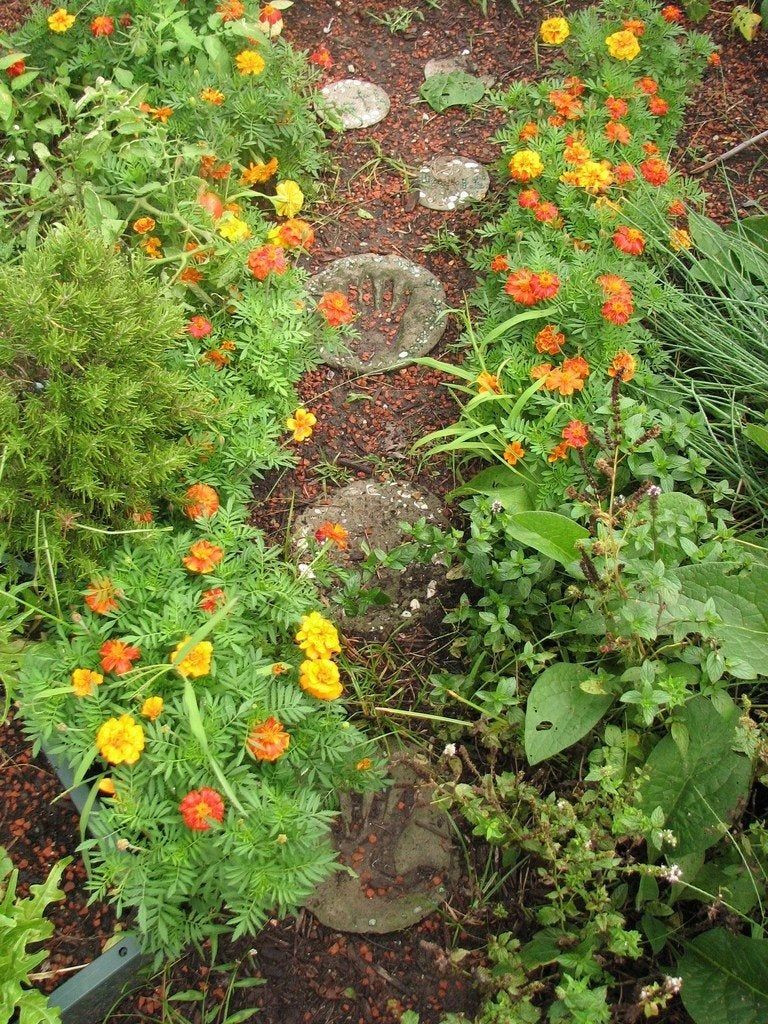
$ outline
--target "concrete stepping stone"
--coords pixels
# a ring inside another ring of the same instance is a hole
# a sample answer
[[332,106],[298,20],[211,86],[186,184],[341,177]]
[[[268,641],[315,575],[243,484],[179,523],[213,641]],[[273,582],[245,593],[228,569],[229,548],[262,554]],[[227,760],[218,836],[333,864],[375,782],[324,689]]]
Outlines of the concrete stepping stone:
[[450,211],[463,209],[473,201],[483,199],[487,193],[490,183],[490,176],[483,166],[474,160],[448,153],[437,156],[428,164],[420,169],[419,180],[419,205],[429,209],[441,211]]
[[401,367],[426,354],[438,343],[446,328],[446,305],[444,288],[437,278],[426,269],[406,259],[393,255],[363,254],[341,258],[313,277],[309,283],[309,292],[319,298],[325,292],[338,291],[347,295],[358,316],[352,325],[357,335],[348,342],[346,350],[331,352],[321,348],[321,356],[330,366],[362,372],[377,372]]
[[320,91],[332,113],[336,116],[345,130],[362,129],[376,124],[386,117],[390,109],[390,100],[386,92],[380,87],[370,82],[358,79],[345,79],[326,86]]
[[341,814],[334,827],[334,841],[341,863],[355,872],[340,871],[319,886],[305,905],[326,927],[345,932],[386,934],[412,926],[439,907],[458,881],[458,858],[453,844],[451,819],[446,812],[433,804],[434,788],[426,779],[426,762],[416,755],[402,752],[390,761],[391,787],[378,793],[341,795]]
[[[316,535],[326,523],[340,523],[349,534],[346,551],[331,545],[328,555],[333,564],[355,571],[366,556],[361,545],[389,552],[404,541],[400,523],[414,524],[423,518],[432,525],[446,526],[440,501],[433,495],[408,483],[388,481],[357,480],[335,491],[322,501],[304,510],[294,523],[292,538],[294,550],[300,563],[307,563],[321,542]],[[448,589],[445,566],[414,563],[402,569],[382,568],[368,586],[385,592],[389,599],[388,604],[373,605],[358,615],[341,620],[343,631],[370,639],[382,639],[407,629],[421,620],[440,622]]]

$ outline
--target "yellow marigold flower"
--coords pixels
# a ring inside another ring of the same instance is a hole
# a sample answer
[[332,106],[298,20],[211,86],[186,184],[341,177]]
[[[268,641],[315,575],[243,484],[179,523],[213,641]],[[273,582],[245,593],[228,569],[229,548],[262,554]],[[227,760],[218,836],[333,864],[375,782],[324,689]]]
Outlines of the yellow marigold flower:
[[227,240],[234,243],[246,240],[251,237],[251,230],[247,223],[228,211],[222,218],[218,228],[219,234]]
[[300,667],[300,673],[299,682],[302,690],[319,700],[331,701],[339,698],[343,691],[338,668],[334,662],[328,659],[305,660]]
[[590,159],[578,166],[576,170],[566,172],[559,178],[562,182],[582,188],[590,194],[596,194],[609,188],[613,182],[614,178],[611,168],[605,161],[599,162]]
[[575,140],[565,146],[563,155],[566,162],[578,165],[583,163],[590,159],[592,154],[588,147],[578,140]]
[[53,32],[61,34],[69,31],[76,21],[76,16],[68,13],[64,6],[57,9],[48,17],[47,22],[49,29]]
[[242,184],[249,185],[264,183],[273,177],[277,172],[279,165],[278,159],[274,157],[267,162],[258,161],[254,162],[252,161],[242,174],[240,180]]
[[262,56],[256,51],[246,49],[237,54],[235,58],[237,69],[241,75],[258,75],[262,73],[265,67],[265,62]]
[[626,30],[623,30],[606,37],[605,42],[611,56],[615,59],[625,61],[630,61],[637,57],[641,50],[640,45],[634,33]]
[[484,369],[479,375],[477,379],[477,390],[479,394],[488,393],[500,394],[502,390],[498,376],[494,375]]
[[158,696],[150,696],[143,702],[141,710],[141,715],[146,718],[152,721],[156,720],[163,711],[164,701],[162,697]]
[[273,202],[278,216],[293,217],[303,208],[304,196],[302,190],[296,182],[292,180],[286,180],[279,183],[276,188],[276,192]]
[[202,100],[217,106],[222,104],[225,99],[225,94],[217,89],[208,87],[202,90],[199,95]]
[[550,45],[558,45],[563,43],[567,39],[570,34],[570,29],[567,20],[562,17],[552,17],[544,21],[540,27],[540,37],[543,42]]
[[309,439],[313,433],[313,429],[317,422],[315,415],[303,408],[298,408],[293,415],[286,420],[286,425],[288,429],[293,431],[293,437],[295,441],[300,443]]
[[688,231],[680,228],[676,228],[671,231],[669,241],[673,250],[678,251],[685,249],[690,249],[692,246],[692,239]]
[[321,660],[328,659],[335,653],[340,653],[341,650],[338,633],[333,623],[326,619],[318,612],[311,612],[309,615],[302,617],[300,628],[295,636],[295,640],[300,649],[304,651],[306,658],[310,660]]
[[130,714],[123,714],[119,718],[113,717],[104,722],[97,732],[96,745],[101,756],[111,764],[125,763],[131,765],[137,762],[145,746],[145,741],[143,728]]
[[158,259],[162,257],[162,242],[160,238],[156,236],[151,236],[142,240],[141,246],[146,256],[151,259]]
[[366,757],[357,762],[356,766],[356,770],[361,771],[366,771],[372,769],[373,763],[371,759]]
[[133,222],[132,229],[138,234],[146,234],[154,230],[156,223],[152,217],[148,216],[144,216]]
[[538,177],[543,173],[544,165],[538,153],[528,148],[515,153],[510,160],[508,166],[510,175],[514,180],[525,183]]
[[176,659],[182,649],[192,638],[188,636],[178,643],[170,658],[171,663],[176,667],[180,674],[186,677],[200,677],[210,674],[213,645],[208,641],[202,641],[192,647],[181,660]]
[[74,670],[71,676],[72,688],[75,695],[80,698],[93,695],[97,688],[103,681],[103,675],[92,670],[79,668]]
[[112,778],[106,777],[101,779],[98,786],[99,793],[109,796],[114,796],[116,793],[116,787]]

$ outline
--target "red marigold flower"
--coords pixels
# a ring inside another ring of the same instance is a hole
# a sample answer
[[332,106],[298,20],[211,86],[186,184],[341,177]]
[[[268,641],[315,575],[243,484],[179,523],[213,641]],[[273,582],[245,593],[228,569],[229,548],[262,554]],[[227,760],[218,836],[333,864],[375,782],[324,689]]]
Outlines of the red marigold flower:
[[669,23],[682,23],[684,16],[682,9],[674,5],[666,5],[661,12],[661,16]]
[[566,445],[571,448],[582,449],[589,443],[590,439],[589,428],[585,423],[577,419],[570,421],[562,431],[562,436]]
[[686,213],[686,208],[684,204],[679,198],[671,202],[668,207],[668,212],[671,217],[683,217]]
[[334,62],[330,53],[326,46],[320,44],[309,56],[309,62],[318,67],[328,70],[333,67]]
[[521,208],[528,209],[533,209],[540,201],[540,193],[535,189],[531,188],[522,190],[518,197],[518,204]]
[[549,223],[559,218],[559,210],[555,204],[550,202],[541,202],[533,210],[535,219],[542,223]]
[[632,299],[626,296],[617,295],[607,299],[601,308],[601,313],[605,319],[619,326],[626,325],[630,320],[634,310]]
[[221,587],[216,587],[205,590],[202,594],[198,607],[203,611],[210,614],[214,613],[224,602],[226,597],[225,592]]
[[670,172],[664,160],[659,157],[652,156],[642,162],[639,166],[640,171],[647,182],[655,186],[661,186],[667,183],[670,176]]
[[140,658],[141,654],[139,649],[122,640],[107,640],[100,646],[101,666],[105,672],[112,672],[116,675],[120,676],[125,674],[131,670],[133,662]]
[[636,362],[633,356],[625,349],[617,351],[607,371],[609,377],[615,377],[619,376],[623,382],[628,382],[634,378],[636,367]]
[[630,129],[623,123],[616,121],[611,121],[605,126],[604,133],[609,141],[624,145],[630,142],[632,137]]
[[535,275],[535,288],[539,299],[550,299],[556,296],[560,288],[561,283],[559,278],[554,274],[548,271],[542,271]]
[[103,578],[90,583],[84,594],[86,605],[97,614],[105,615],[118,609],[118,603],[116,599],[119,593],[109,578]]
[[115,30],[115,24],[112,17],[105,15],[101,15],[96,17],[91,21],[90,30],[94,37],[107,37],[113,34]]
[[264,8],[262,8],[259,14],[259,21],[270,26],[276,25],[277,23],[282,21],[282,12],[277,8],[271,4],[266,4]]
[[323,316],[329,326],[335,328],[351,322],[356,314],[346,295],[339,291],[333,291],[323,294],[317,305],[317,309]]
[[305,221],[299,218],[290,218],[280,224],[269,233],[270,239],[289,249],[294,248],[302,248],[307,250],[315,243],[315,233],[311,226]]
[[315,539],[320,543],[330,542],[335,545],[338,549],[343,551],[347,550],[349,537],[349,533],[344,526],[337,522],[325,521],[315,530],[314,535]]
[[220,504],[218,493],[212,486],[202,483],[197,483],[190,486],[185,493],[185,501],[184,514],[191,519],[196,519],[202,517],[212,517],[218,511]]
[[524,448],[517,440],[507,445],[503,453],[503,458],[509,465],[514,466],[519,461],[523,459],[526,453]]
[[246,740],[246,751],[257,760],[272,762],[280,758],[288,749],[290,742],[290,736],[278,720],[271,716],[263,722],[251,727]]
[[516,302],[522,305],[531,306],[536,304],[541,298],[537,289],[537,275],[529,268],[524,267],[510,273],[504,286],[504,291]]
[[178,808],[184,823],[190,830],[204,832],[210,830],[212,821],[219,823],[223,820],[225,811],[223,800],[219,793],[213,789],[204,787],[197,790],[190,791],[181,801]]
[[211,323],[205,316],[198,315],[191,318],[187,325],[187,332],[194,338],[199,340],[204,338],[211,334],[213,328]]
[[278,246],[270,244],[266,244],[249,253],[247,262],[253,276],[260,281],[264,281],[271,273],[279,276],[286,272],[288,267],[284,249]]
[[621,251],[627,254],[637,256],[642,255],[645,249],[646,241],[644,234],[638,229],[624,225],[620,225],[617,229],[613,236],[614,245]]
[[220,563],[224,556],[224,552],[222,548],[205,539],[201,539],[190,546],[188,553],[182,560],[184,564],[189,571],[202,574],[209,573]]
[[179,275],[179,281],[186,284],[198,284],[203,278],[203,273],[194,267],[186,267]]
[[490,269],[495,272],[507,272],[509,269],[509,265],[507,257],[503,255],[497,255],[492,260],[490,264]]
[[635,179],[636,173],[631,164],[625,162],[616,165],[614,168],[614,174],[616,182],[620,185],[625,184]]
[[658,92],[659,86],[655,80],[647,76],[645,76],[638,80],[637,84],[641,91],[649,95],[653,95]]
[[610,96],[605,100],[605,105],[611,118],[618,121],[628,113],[629,106],[626,100]]
[[24,59],[22,58],[8,66],[6,72],[9,78],[15,78],[25,73],[26,69],[26,64]]
[[556,324],[548,324],[536,334],[534,341],[537,352],[553,355],[558,355],[566,341],[565,335],[557,330]]
[[656,116],[663,116],[667,114],[669,110],[669,103],[659,96],[653,96],[649,98],[649,109],[652,114]]

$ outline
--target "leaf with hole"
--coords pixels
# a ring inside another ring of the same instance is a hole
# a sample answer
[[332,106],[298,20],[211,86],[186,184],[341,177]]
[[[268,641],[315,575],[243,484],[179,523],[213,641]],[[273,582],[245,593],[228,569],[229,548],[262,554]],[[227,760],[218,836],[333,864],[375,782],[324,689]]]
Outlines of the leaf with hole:
[[583,738],[602,718],[614,700],[614,695],[587,693],[582,686],[595,675],[580,664],[560,663],[551,666],[543,672],[534,685],[528,697],[525,720],[525,749],[529,763],[533,765],[553,756]]

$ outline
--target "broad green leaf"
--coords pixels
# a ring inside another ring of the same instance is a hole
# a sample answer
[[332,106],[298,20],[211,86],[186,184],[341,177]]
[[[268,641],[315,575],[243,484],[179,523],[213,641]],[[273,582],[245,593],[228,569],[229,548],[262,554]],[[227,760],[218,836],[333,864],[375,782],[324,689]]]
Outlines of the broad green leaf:
[[41,168],[35,175],[30,184],[29,196],[32,201],[37,201],[49,193],[54,185],[55,179],[54,175],[45,168]]
[[726,566],[700,563],[682,567],[677,572],[682,585],[682,594],[691,606],[691,611],[703,615],[706,602],[711,601],[722,621],[712,626],[709,631],[719,642],[726,657],[747,663],[757,675],[768,676],[768,568],[756,565],[745,575],[728,575]]
[[531,547],[566,567],[579,559],[580,554],[577,543],[589,539],[589,532],[579,524],[558,513],[542,511],[520,512],[509,519],[506,531],[521,544]]
[[13,65],[29,56],[30,53],[18,51],[12,51],[0,57],[0,70],[5,70]]
[[760,447],[764,451],[768,454],[768,428],[755,424],[748,424],[743,429],[744,434],[754,443]]
[[768,253],[768,215],[758,215],[746,218],[738,222],[738,227],[741,232],[746,235],[750,242],[760,249]]
[[9,124],[13,117],[14,103],[12,95],[7,86],[0,82],[0,121]]
[[684,1006],[696,1024],[764,1024],[768,1019],[768,941],[733,934],[720,927],[701,934],[690,943],[678,965],[678,972],[683,980],[681,995]]
[[762,21],[762,17],[745,4],[738,4],[733,8],[731,16],[734,28],[740,32],[747,41],[753,41],[756,35]]
[[585,736],[600,720],[613,702],[614,696],[610,694],[601,695],[586,693],[581,685],[595,675],[580,664],[559,663],[551,666],[543,672],[534,685],[528,698],[525,719],[525,750],[530,764],[533,765],[553,756]]
[[479,78],[462,71],[455,71],[430,77],[422,86],[420,92],[421,97],[436,111],[440,113],[452,106],[461,105],[471,105],[478,102],[485,94],[486,86]]
[[677,838],[676,857],[707,849],[718,841],[734,818],[749,789],[751,770],[749,759],[733,750],[738,711],[732,703],[727,716],[720,715],[708,698],[700,696],[689,701],[677,720],[686,727],[688,734],[688,748],[684,754],[671,735],[666,736],[656,745],[645,765],[645,779],[640,787],[639,798],[644,811],[650,815],[657,806],[663,811],[666,825]]
[[685,7],[688,17],[695,22],[699,22],[703,20],[710,11],[710,4],[709,0],[686,0]]
[[506,512],[515,513],[529,511],[532,507],[531,496],[527,487],[518,483],[519,477],[506,467],[494,466],[481,471],[464,484],[457,488],[448,495],[449,501],[457,497],[470,494],[484,495],[502,504]]

